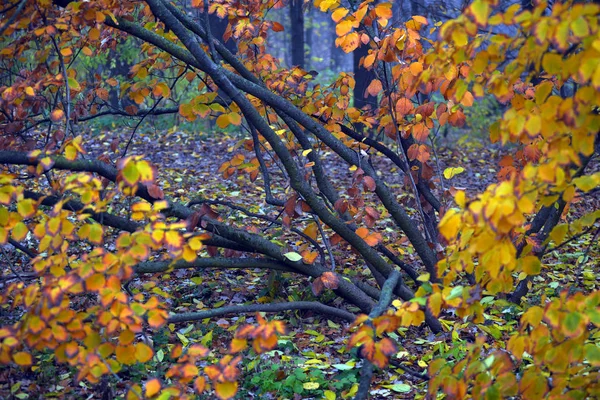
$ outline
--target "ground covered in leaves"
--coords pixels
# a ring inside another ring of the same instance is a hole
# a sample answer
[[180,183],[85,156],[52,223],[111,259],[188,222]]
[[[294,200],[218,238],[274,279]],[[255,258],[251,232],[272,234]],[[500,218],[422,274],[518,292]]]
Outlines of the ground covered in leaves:
[[[289,332],[280,339],[278,349],[261,356],[245,358],[238,399],[277,399],[352,398],[360,376],[360,364],[355,350],[347,349],[345,344],[349,335],[346,323],[309,312],[301,311],[268,316],[285,320]],[[253,184],[245,173],[225,180],[218,171],[222,163],[241,153],[246,163],[253,155],[244,148],[244,136],[237,133],[207,135],[173,129],[169,131],[135,132],[126,155],[144,155],[157,166],[160,185],[166,195],[185,203],[199,198],[228,201],[251,212],[277,218],[279,209],[265,204],[261,177]],[[39,354],[37,365],[28,372],[2,367],[0,371],[0,397],[25,399],[42,397],[91,398],[110,398],[124,394],[130,382],[144,382],[148,376],[162,376],[168,367],[169,346],[175,343],[200,343],[212,349],[216,360],[225,354],[232,334],[241,323],[254,321],[253,314],[228,316],[196,323],[172,324],[157,332],[148,331],[142,339],[152,342],[157,357],[149,364],[153,372],[141,366],[131,367],[95,386],[74,381],[74,371],[55,363],[51,352]],[[269,271],[268,270],[181,270],[138,278],[129,286],[132,292],[151,292],[164,298],[176,313],[252,303],[303,300],[315,300],[308,280]],[[487,319],[498,323],[476,326],[463,322],[450,313],[440,316],[447,332],[435,338],[424,329],[401,330],[399,334],[407,337],[395,358],[396,364],[407,368],[393,367],[377,374],[377,380],[372,386],[372,398],[414,399],[424,395],[426,366],[433,357],[444,357],[451,363],[460,359],[469,343],[482,333],[499,341],[506,340],[522,310],[501,300],[489,298]],[[502,159],[518,149],[502,149],[481,139],[453,134],[437,146],[437,169],[442,172],[449,167],[462,167],[465,171],[437,185],[439,195],[459,187],[473,196],[495,181],[502,170]],[[598,289],[600,251],[597,239],[588,233],[545,255],[543,273],[534,279],[537,288],[529,293],[528,302],[535,305],[543,294],[554,295],[564,288],[587,291]],[[230,207],[212,206],[220,217],[234,224],[270,235],[271,239],[295,251],[302,241],[288,230],[251,217]],[[87,143],[88,157],[95,158],[105,153],[113,162],[121,156],[131,136],[131,130],[111,130],[98,131]],[[400,234],[387,226],[384,214],[377,226],[383,234],[383,241],[405,261],[418,266],[417,258]],[[415,218],[414,203],[399,173],[391,164],[374,159],[375,164]],[[366,269],[356,259],[350,249],[340,247],[335,250],[336,265],[340,272],[360,277]],[[328,174],[339,187],[349,187],[353,172],[332,157],[326,157]],[[597,191],[573,204],[565,218],[575,219],[585,210],[600,209],[600,198]],[[15,252],[12,257],[21,261],[14,264],[25,273],[31,273],[25,258],[8,247],[3,251]],[[345,304],[326,291],[318,300],[344,308]],[[3,324],[10,321],[10,310],[3,309],[0,318]],[[275,184],[283,183],[283,178],[274,173]],[[599,162],[594,160],[591,167],[599,170]],[[284,186],[276,195],[285,198]],[[453,206],[448,199],[445,206]]]

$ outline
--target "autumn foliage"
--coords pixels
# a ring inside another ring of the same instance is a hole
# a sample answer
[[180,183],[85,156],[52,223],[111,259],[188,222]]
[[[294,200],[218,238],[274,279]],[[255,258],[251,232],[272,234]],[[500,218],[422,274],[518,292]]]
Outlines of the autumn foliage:
[[[313,6],[335,21],[336,45],[348,53],[367,46],[361,66],[375,73],[366,90],[378,103],[360,110],[353,106],[354,75],[345,72],[325,84],[301,68],[285,68],[267,50],[267,38],[285,29],[269,17],[269,10],[287,6],[281,1],[191,0],[185,9],[164,0],[75,2],[42,0],[9,0],[0,12],[0,60],[7,75],[0,77],[0,243],[5,258],[1,293],[0,362],[16,370],[37,370],[41,353],[51,351],[57,362],[77,368],[75,380],[96,384],[132,365],[163,362],[148,336],[162,328],[175,332],[175,324],[229,314],[254,316],[254,321],[232,328],[226,353],[184,340],[170,344],[169,368],[128,386],[128,398],[180,398],[210,391],[223,400],[238,394],[243,356],[274,350],[287,329],[282,319],[266,319],[260,311],[308,310],[351,322],[347,343],[363,361],[363,379],[350,395],[367,396],[373,368],[402,367],[395,355],[416,343],[424,348],[423,374],[429,399],[443,393],[449,398],[592,398],[600,396],[600,292],[593,286],[577,285],[591,247],[597,246],[600,210],[569,211],[598,193],[600,173],[595,171],[600,139],[600,5],[588,1],[538,2],[523,10],[518,3],[505,8],[496,0],[474,0],[459,17],[442,23],[417,15],[400,24],[389,2],[315,0]],[[238,200],[196,198],[188,192],[183,203],[160,181],[162,166],[128,153],[129,143],[111,143],[98,157],[88,155],[86,123],[102,115],[117,115],[141,118],[176,113],[182,121],[197,123],[211,118],[219,129],[241,129],[243,134],[230,157],[219,161],[218,172],[225,180],[239,177],[260,187],[266,204],[260,211]],[[256,296],[256,304],[186,313],[173,312],[162,278],[178,269],[267,268],[311,286],[311,301],[284,301]],[[465,128],[465,110],[486,96],[494,96],[506,109],[490,128],[489,141],[504,149],[495,181],[480,192],[453,186],[452,179],[466,170],[459,164],[440,170],[434,140],[444,127]],[[85,60],[115,52],[119,43],[133,36],[141,53],[125,78],[86,71]],[[566,266],[563,290],[539,292],[543,273],[553,273],[548,254],[586,236],[589,246],[580,262]],[[423,344],[430,333],[441,341],[471,338],[463,353],[449,361]],[[228,21],[223,38],[214,38],[206,23],[210,17]],[[27,261],[17,266],[8,254],[9,247],[27,254]],[[332,164],[343,170],[344,180],[334,180],[328,172]],[[333,291],[343,302],[320,302]],[[235,55],[223,43],[223,39],[236,41]],[[505,310],[516,307],[518,315],[511,322]],[[234,212],[244,213],[243,223],[228,217]],[[184,82],[185,97],[174,93]],[[111,105],[114,93],[123,101]],[[389,183],[400,175],[400,185]]]

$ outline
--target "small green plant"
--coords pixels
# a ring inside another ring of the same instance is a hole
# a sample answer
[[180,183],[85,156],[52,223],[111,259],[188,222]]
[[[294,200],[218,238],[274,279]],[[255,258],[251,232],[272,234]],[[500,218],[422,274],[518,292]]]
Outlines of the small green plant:
[[489,130],[492,123],[502,117],[503,111],[503,106],[492,96],[486,96],[475,102],[472,107],[465,108],[466,126],[470,128],[471,137],[484,138],[489,136]]
[[271,360],[269,364],[263,364],[262,369],[256,371],[244,382],[242,393],[252,393],[258,395],[272,394],[282,398],[292,398],[296,395],[309,399],[314,398],[318,399],[323,398],[325,390],[339,393],[349,389],[358,382],[358,369],[342,370],[337,372],[329,371],[325,368],[305,365],[303,358],[295,357],[288,362]]

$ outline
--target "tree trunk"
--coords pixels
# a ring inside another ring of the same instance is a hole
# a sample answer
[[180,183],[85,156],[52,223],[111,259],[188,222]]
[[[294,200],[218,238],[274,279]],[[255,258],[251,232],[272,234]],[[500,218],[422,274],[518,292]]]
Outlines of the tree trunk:
[[374,72],[359,66],[360,59],[368,54],[368,46],[360,46],[353,54],[353,63],[354,77],[356,82],[353,94],[354,94],[354,106],[358,108],[362,108],[368,105],[372,108],[376,102],[376,97],[369,95],[366,90],[371,81],[375,78]]
[[291,51],[292,65],[297,66],[303,69],[305,68],[304,53],[304,26],[303,3],[301,0],[291,0],[290,5],[291,36]]

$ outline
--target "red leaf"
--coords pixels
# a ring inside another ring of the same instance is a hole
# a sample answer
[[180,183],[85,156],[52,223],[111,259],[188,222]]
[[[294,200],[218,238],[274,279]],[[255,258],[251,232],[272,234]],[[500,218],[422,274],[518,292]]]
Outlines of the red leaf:
[[148,185],[147,186],[148,192],[152,198],[157,199],[164,199],[164,194],[161,188],[155,184],[153,183]]
[[272,24],[272,28],[274,32],[277,32],[284,31],[284,29],[283,25],[279,23],[274,21]]
[[376,188],[376,184],[373,178],[369,176],[365,176],[363,179],[363,185],[364,189],[372,192],[375,191]]

